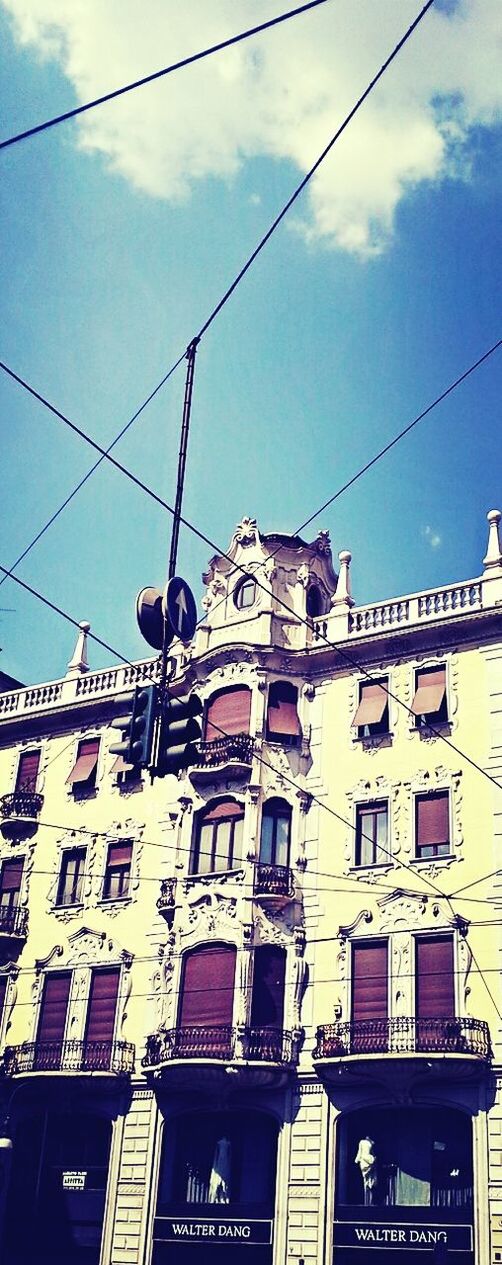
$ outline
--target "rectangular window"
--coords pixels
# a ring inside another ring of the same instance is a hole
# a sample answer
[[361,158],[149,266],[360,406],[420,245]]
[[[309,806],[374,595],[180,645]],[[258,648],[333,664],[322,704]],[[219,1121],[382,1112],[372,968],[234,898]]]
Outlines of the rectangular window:
[[355,866],[369,866],[384,862],[389,859],[388,830],[388,806],[387,801],[356,805],[356,833]]
[[255,1028],[269,1027],[276,1030],[282,1030],[283,1026],[286,956],[284,948],[271,945],[265,945],[256,948],[254,952],[253,981],[251,1015],[251,1026]]
[[103,888],[103,899],[108,900],[124,899],[128,896],[131,870],[132,846],[131,842],[114,843],[109,846]]
[[426,858],[442,856],[450,854],[449,795],[448,789],[416,797],[415,805],[416,817],[416,858]]
[[237,734],[249,734],[252,695],[250,690],[246,687],[232,687],[211,698],[207,707],[204,730],[204,741],[213,741]]
[[24,858],[13,858],[3,862],[0,880],[0,918],[4,910],[6,914],[12,912],[18,907],[24,864]]
[[418,670],[415,675],[415,693],[411,709],[415,716],[415,725],[420,727],[429,723],[444,723],[448,721],[448,713],[446,689],[446,669],[444,665],[438,668],[426,668]]
[[231,1027],[233,1017],[236,952],[234,946],[216,945],[190,951],[185,955],[179,1021],[180,1027]]
[[41,753],[40,749],[37,750],[22,752],[19,759],[15,787],[16,791],[24,790],[35,792],[39,769]]
[[111,1044],[114,1038],[116,1013],[120,976],[120,968],[97,968],[92,971],[85,1036],[85,1043],[101,1043]]
[[141,768],[126,762],[123,756],[119,755],[116,759],[111,769],[111,774],[116,780],[119,786],[123,787],[136,785],[141,782]]
[[58,906],[78,904],[82,902],[82,890],[86,857],[86,847],[63,851],[61,863],[56,902]]
[[360,1053],[385,1051],[388,1046],[388,946],[387,941],[364,944],[354,944],[352,948],[352,1028],[351,1051]]
[[46,1065],[50,1068],[57,1065],[60,1057],[65,1033],[71,982],[71,972],[48,973],[45,980],[37,1032],[37,1050],[36,1065],[42,1068]]
[[289,746],[298,745],[301,740],[301,729],[297,710],[298,700],[298,692],[297,687],[286,681],[277,681],[270,685],[268,698],[266,736],[268,741],[279,742]]
[[99,751],[100,739],[88,739],[79,741],[76,761],[67,779],[67,783],[75,793],[85,794],[93,790],[95,786]]
[[453,935],[443,935],[416,940],[416,1015],[418,1020],[431,1019],[450,1019],[455,1016],[455,1000],[453,950]]
[[361,682],[360,689],[359,704],[352,723],[357,728],[359,738],[389,733],[388,678],[383,678],[379,681]]

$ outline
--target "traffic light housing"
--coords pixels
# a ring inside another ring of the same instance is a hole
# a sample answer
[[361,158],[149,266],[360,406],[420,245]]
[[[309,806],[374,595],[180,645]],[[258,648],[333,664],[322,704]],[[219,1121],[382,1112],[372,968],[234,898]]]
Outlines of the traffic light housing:
[[177,774],[194,762],[197,754],[196,742],[201,736],[201,726],[196,717],[202,713],[203,709],[202,701],[195,693],[183,696],[170,696],[166,701],[165,711],[161,715],[155,774],[161,777],[171,774]]
[[134,691],[121,696],[117,701],[117,705],[126,710],[119,716],[111,721],[111,726],[122,731],[123,739],[109,748],[111,753],[123,757],[126,762],[139,767],[148,767],[151,761],[157,706],[157,692],[156,685],[138,686]]

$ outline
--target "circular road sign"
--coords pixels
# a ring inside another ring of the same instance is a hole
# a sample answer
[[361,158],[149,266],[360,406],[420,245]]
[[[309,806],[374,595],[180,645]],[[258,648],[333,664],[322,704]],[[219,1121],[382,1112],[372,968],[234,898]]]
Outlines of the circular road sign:
[[141,590],[136,599],[136,615],[139,628],[143,637],[152,648],[159,651],[163,649],[164,619],[162,605],[162,592],[155,587],[146,587]]
[[176,576],[169,580],[164,591],[163,602],[163,612],[173,631],[173,635],[177,636],[184,642],[189,642],[193,638],[197,621],[197,610],[195,600],[192,592],[185,580]]

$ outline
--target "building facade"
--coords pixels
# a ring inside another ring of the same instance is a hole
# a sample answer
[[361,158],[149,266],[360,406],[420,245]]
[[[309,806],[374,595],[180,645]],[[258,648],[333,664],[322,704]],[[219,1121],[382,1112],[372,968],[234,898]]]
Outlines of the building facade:
[[195,762],[182,777],[154,781],[108,753],[116,735],[110,727],[120,693],[156,676],[155,660],[91,673],[87,661],[87,625],[83,623],[67,674],[56,682],[0,691],[0,926],[1,1216],[3,1265],[252,1265],[420,1265],[420,1261],[491,1265],[502,1259],[501,947],[502,573],[498,512],[490,511],[487,551],[479,578],[359,608],[351,597],[350,554],[341,552],[336,573],[326,532],[309,544],[297,537],[261,534],[250,518],[239,524],[226,556],[212,558],[205,576],[204,616],[192,645],[172,647],[171,689],[197,691],[204,703],[203,735]]

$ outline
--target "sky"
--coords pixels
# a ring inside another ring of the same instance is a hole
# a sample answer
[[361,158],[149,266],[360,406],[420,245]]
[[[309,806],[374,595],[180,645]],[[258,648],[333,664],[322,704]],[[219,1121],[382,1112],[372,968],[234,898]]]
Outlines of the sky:
[[[499,338],[501,93],[499,0],[438,0],[426,16],[200,343],[197,355],[184,515],[224,550],[243,514],[255,517],[261,531],[292,531]],[[1,313],[0,359],[106,447],[188,345],[267,228],[421,7],[414,0],[329,0],[326,4],[192,67],[0,152]],[[486,511],[501,504],[500,386],[502,351],[498,351],[405,439],[312,524],[306,535],[329,529],[335,560],[340,549],[351,549],[353,593],[359,604],[478,575],[487,545]],[[293,7],[278,0],[191,0],[189,7],[163,0],[0,0],[1,136],[5,137]],[[137,630],[134,609],[138,589],[165,583],[171,517],[105,462],[19,567],[18,575],[130,659],[150,653]],[[0,563],[8,568],[97,458],[91,449],[4,375],[0,373]],[[0,586],[0,668],[26,683],[63,676],[76,639],[71,626],[9,580]],[[183,363],[116,448],[116,457],[172,505],[184,385]],[[201,573],[212,551],[182,527],[177,567],[201,601]],[[114,660],[97,645],[89,647],[93,668]]]

